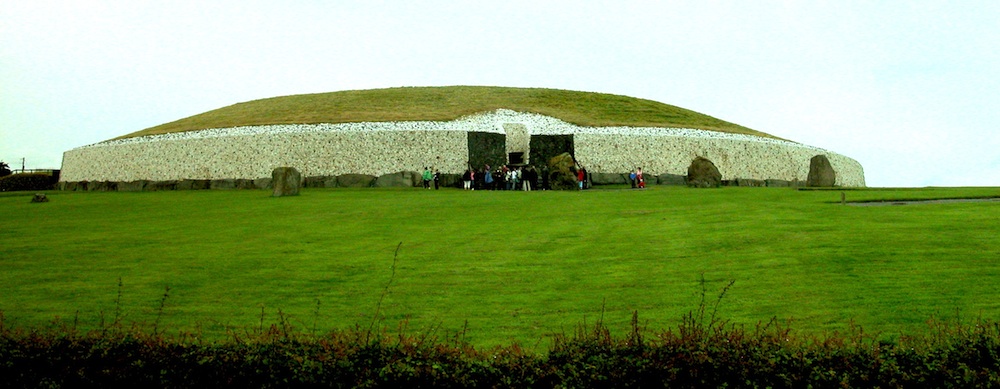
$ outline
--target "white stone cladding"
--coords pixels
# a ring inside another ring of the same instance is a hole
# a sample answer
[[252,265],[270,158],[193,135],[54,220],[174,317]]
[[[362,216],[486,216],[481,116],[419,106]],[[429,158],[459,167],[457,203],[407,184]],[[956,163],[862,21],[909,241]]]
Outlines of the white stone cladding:
[[657,175],[666,173],[684,175],[692,159],[699,155],[713,161],[725,179],[743,178],[758,179],[806,180],[810,157],[825,154],[835,169],[839,186],[865,186],[862,166],[852,159],[820,148],[770,138],[691,129],[642,127],[581,127],[547,116],[502,109],[445,122],[426,121],[272,125],[212,129],[111,140],[73,149],[64,153],[61,181],[114,181],[202,179],[253,179],[269,177],[273,168],[280,166],[294,166],[305,176],[330,176],[351,173],[378,175],[403,171],[420,171],[428,165],[447,173],[462,173],[469,158],[467,133],[473,131],[505,134],[504,125],[523,125],[529,135],[574,134],[575,154],[578,161],[592,173],[624,173],[641,166],[646,174]]
[[578,162],[592,172],[627,172],[639,167],[649,174],[657,175],[666,173],[686,176],[688,167],[696,156],[701,156],[713,162],[719,170],[725,181],[738,178],[794,180],[805,181],[808,175],[810,160],[815,155],[822,154],[826,155],[837,174],[837,186],[863,187],[865,183],[861,165],[853,159],[831,152],[790,142],[769,142],[739,139],[715,138],[710,139],[686,136],[661,136],[582,133],[575,135],[575,149]]
[[527,125],[520,123],[503,123],[502,126],[506,135],[506,152],[509,154],[513,152],[522,152],[524,161],[528,161],[530,157],[530,132]]

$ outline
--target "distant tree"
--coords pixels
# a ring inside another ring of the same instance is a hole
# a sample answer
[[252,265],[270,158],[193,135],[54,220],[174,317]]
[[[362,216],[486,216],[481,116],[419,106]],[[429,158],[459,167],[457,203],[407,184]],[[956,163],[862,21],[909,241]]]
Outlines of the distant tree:
[[9,168],[9,165],[5,162],[0,161],[0,177],[4,177],[12,174],[12,172]]

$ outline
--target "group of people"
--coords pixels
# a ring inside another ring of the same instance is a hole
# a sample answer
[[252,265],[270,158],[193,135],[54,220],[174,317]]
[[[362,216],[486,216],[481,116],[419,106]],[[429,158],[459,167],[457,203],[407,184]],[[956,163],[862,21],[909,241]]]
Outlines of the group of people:
[[[519,190],[528,191],[540,189],[548,189],[547,178],[544,171],[540,171],[533,166],[516,167],[504,165],[493,170],[488,164],[479,170],[470,167],[462,174],[463,190]],[[441,175],[440,170],[434,169],[432,173],[430,167],[425,167],[421,176],[424,189],[430,189],[432,185],[435,190],[440,189]]]
[[438,190],[440,185],[440,174],[439,170],[435,169],[432,173],[429,167],[425,167],[422,175],[423,187],[426,189],[430,189],[431,185],[431,182],[433,182],[433,186],[435,190]]
[[[533,166],[518,167],[503,165],[493,170],[488,164],[481,169],[467,168],[462,176],[463,190],[518,190],[529,191],[539,189],[549,189],[547,173],[545,168],[540,172]],[[433,172],[426,166],[422,174],[423,185],[424,189],[430,189],[432,184],[435,190],[440,188],[440,172],[436,168]],[[641,166],[637,168],[629,174],[632,189],[644,189],[646,186]],[[577,166],[576,171],[579,190],[582,190],[587,187],[587,171],[581,166]]]
[[629,176],[631,183],[631,187],[634,189],[638,188],[639,189],[643,189],[646,187],[642,169],[641,167],[637,167],[636,170],[632,171]]
[[547,178],[543,171],[541,172],[533,166],[513,166],[503,165],[495,169],[486,164],[482,169],[474,169],[470,166],[462,175],[464,190],[517,190],[530,191],[540,189],[547,189]]

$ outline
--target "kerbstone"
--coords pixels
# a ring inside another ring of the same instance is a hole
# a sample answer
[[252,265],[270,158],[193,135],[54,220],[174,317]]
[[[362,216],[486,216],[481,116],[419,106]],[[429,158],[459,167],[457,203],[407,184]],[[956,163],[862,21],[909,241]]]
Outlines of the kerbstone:
[[661,174],[657,176],[657,184],[660,185],[685,186],[687,184],[687,180],[686,176],[682,175],[672,174]]
[[371,175],[361,174],[345,174],[337,176],[337,187],[351,187],[355,188],[366,187],[371,187],[377,177]]
[[628,184],[629,180],[627,174],[605,173],[590,173],[590,179],[593,185],[605,185]]
[[687,183],[688,187],[703,188],[719,188],[722,184],[722,176],[718,169],[713,162],[705,158],[699,156],[693,160],[688,168]]
[[422,185],[422,179],[419,173],[411,171],[404,171],[402,172],[390,173],[378,177],[373,184],[376,187],[413,187]]

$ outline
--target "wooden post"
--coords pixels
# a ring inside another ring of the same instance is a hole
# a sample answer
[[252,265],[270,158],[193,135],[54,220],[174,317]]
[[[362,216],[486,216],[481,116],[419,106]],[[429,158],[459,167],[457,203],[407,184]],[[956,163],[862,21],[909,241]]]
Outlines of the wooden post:
[[846,205],[846,194],[845,192],[841,192],[841,201],[842,205]]

